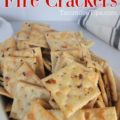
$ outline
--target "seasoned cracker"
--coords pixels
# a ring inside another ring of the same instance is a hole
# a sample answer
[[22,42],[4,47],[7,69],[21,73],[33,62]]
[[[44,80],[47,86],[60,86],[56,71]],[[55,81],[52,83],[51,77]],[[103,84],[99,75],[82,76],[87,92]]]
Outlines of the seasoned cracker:
[[34,85],[28,84],[23,82],[19,82],[17,86],[16,92],[12,107],[11,114],[10,116],[13,118],[18,119],[23,119],[23,118],[26,114],[29,109],[30,106],[32,101],[35,99],[38,99],[36,98],[41,99],[47,101],[49,100],[50,96],[50,94],[45,88],[36,86]]
[[32,101],[31,105],[27,113],[23,119],[24,120],[57,120],[56,117],[47,110],[41,105],[41,102],[38,98],[37,100]]
[[93,78],[89,76],[90,71],[83,66],[77,63],[75,63],[62,69],[49,76],[42,80],[42,81],[45,86],[51,93],[56,102],[60,108],[64,113],[66,117],[69,117],[74,114],[77,110],[81,108],[85,105],[91,100],[97,97],[100,93],[97,87],[93,84],[91,80],[89,79]]

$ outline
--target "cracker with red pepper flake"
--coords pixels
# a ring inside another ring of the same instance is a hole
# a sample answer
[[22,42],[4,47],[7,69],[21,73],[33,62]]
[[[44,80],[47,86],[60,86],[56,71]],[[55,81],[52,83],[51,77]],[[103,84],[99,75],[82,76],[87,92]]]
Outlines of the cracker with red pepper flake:
[[31,105],[30,108],[25,116],[23,120],[57,120],[55,116],[52,114],[41,105],[41,101],[38,99],[36,100],[34,100]]
[[50,91],[52,96],[60,108],[63,113],[64,113],[66,117],[69,117],[74,114],[77,110],[81,108],[85,105],[90,101],[97,97],[100,93],[98,89],[93,81],[99,81],[92,76],[96,76],[96,75],[95,71],[87,69],[87,68],[82,65],[78,63],[74,63],[56,72],[42,80],[43,83],[46,88]]
[[25,31],[30,32],[34,31],[35,33],[33,34],[37,34],[41,32],[47,32],[52,30],[52,28],[49,28],[51,27],[45,24],[35,23],[29,22],[25,22],[21,27],[20,31]]
[[48,101],[50,97],[50,95],[49,90],[48,92],[45,88],[41,87],[26,83],[22,82],[19,82],[17,86],[17,87],[13,103],[11,112],[10,116],[15,119],[18,119],[23,120],[23,118],[26,114],[29,109],[30,106],[32,101],[35,99],[40,99],[44,101],[48,102]]
[[51,51],[55,51],[68,50],[78,49],[79,47],[79,41],[78,41],[76,36],[74,32],[50,32],[46,33],[46,38],[49,46],[51,50]]
[[43,85],[40,79],[35,73],[33,69],[26,63],[25,63],[23,64],[22,64],[18,70],[17,69],[16,74],[14,74],[12,78],[7,82],[7,89],[11,95],[12,94],[14,96],[16,89],[17,83],[20,81],[24,81],[24,82],[33,84],[39,86],[43,86]]
[[8,82],[13,78],[16,73],[16,72],[19,68],[24,62],[28,63],[33,70],[36,71],[37,66],[37,62],[36,57],[31,58],[19,57],[5,57],[3,61],[2,60],[3,68],[2,66],[3,71],[4,85],[5,89],[8,90]]
[[82,47],[83,46],[87,47],[85,48],[90,48],[88,47],[92,45],[89,45],[92,43],[90,42],[84,41],[82,35],[81,37],[81,33],[77,32],[50,32],[46,33],[46,38],[49,46],[51,50],[51,51],[55,51],[68,50],[74,50]]
[[18,40],[17,43],[17,48],[19,49],[23,49],[33,47],[39,47],[48,48],[48,47],[44,34],[45,33],[41,33],[39,36],[26,34],[25,32],[19,32],[17,35],[18,39],[22,39],[20,40]]
[[39,47],[48,48],[48,47],[45,37],[44,33],[46,32],[53,31],[49,26],[45,25],[38,24],[34,23],[26,23],[21,27],[21,31],[16,34],[18,35],[16,35],[18,40],[21,40],[16,43],[18,43],[17,47],[18,45],[18,49],[22,49],[27,47],[27,48],[31,46]]
[[45,74],[44,68],[42,55],[41,50],[39,47],[34,47],[36,48],[32,48],[21,50],[13,50],[15,51],[11,50],[5,52],[5,56],[21,57],[25,57],[28,58],[32,57],[36,57],[38,65],[37,68],[37,73],[40,78],[42,78],[46,75]]

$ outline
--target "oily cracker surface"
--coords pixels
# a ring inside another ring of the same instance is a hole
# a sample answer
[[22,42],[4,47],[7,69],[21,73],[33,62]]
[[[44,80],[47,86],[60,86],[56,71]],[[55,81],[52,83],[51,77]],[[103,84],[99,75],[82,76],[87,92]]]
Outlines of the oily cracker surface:
[[28,40],[17,40],[17,49],[20,50],[27,49],[31,47],[28,43],[27,45]]
[[[84,54],[82,55],[86,54],[87,51],[88,53],[88,46],[90,45],[86,46],[87,45],[83,43],[85,43],[84,40],[80,40],[82,39],[80,33],[72,32],[48,32],[46,35],[46,39],[49,46],[52,52],[53,51],[57,51],[72,50],[76,50],[80,49],[80,54],[81,52]],[[81,51],[85,51],[83,52]]]
[[64,113],[66,117],[69,117],[74,114],[77,110],[81,108],[85,105],[91,100],[95,98],[100,94],[98,88],[88,79],[92,78],[87,75],[91,72],[83,66],[77,63],[75,63],[71,65],[64,68],[53,74],[42,80],[43,83],[48,90],[52,92],[51,93],[56,102],[60,108]]
[[59,119],[57,120],[117,120],[116,112],[115,107],[107,107],[105,108],[97,108],[89,109],[79,110],[72,116],[67,119],[66,118],[63,113],[59,110],[50,110],[51,113],[55,116],[57,116],[55,117]]
[[24,23],[21,27],[21,31],[25,31],[29,32],[34,30],[36,32],[44,32],[51,31],[51,29],[48,25],[37,23],[33,23],[28,22]]
[[[54,69],[55,72],[61,69],[61,68],[65,68],[63,67],[73,64],[75,62],[79,62],[76,58],[67,52],[63,52],[59,58],[58,59],[56,65]],[[96,86],[98,84],[99,74],[98,72],[90,72],[88,76],[90,77],[87,79],[91,80]]]
[[31,104],[30,108],[25,116],[23,120],[57,120],[55,116],[53,115],[41,105],[41,101],[38,99],[36,100],[34,100]]
[[[29,45],[32,46],[36,46],[41,47],[48,48],[48,47],[44,33],[46,32],[53,31],[49,26],[39,24],[33,23],[24,23],[22,27],[21,26],[21,31],[17,33],[17,38],[18,40],[23,40],[22,43],[21,42],[21,41],[17,43],[19,44],[23,44],[22,45],[18,45],[19,49],[24,46],[24,47],[28,47]],[[24,41],[25,43],[25,44],[23,43]]]
[[65,68],[64,67],[69,65],[73,63],[74,61],[75,63],[74,59],[70,58],[72,59],[68,58],[71,56],[67,54],[62,54],[58,59],[55,66],[54,71],[55,72],[61,69],[61,68]]
[[32,57],[36,57],[38,65],[37,68],[37,72],[40,78],[43,78],[45,75],[43,62],[41,50],[39,47],[35,47],[37,48],[31,48],[23,50],[13,50],[15,51],[11,50],[13,51],[10,50],[4,53],[6,53],[6,56],[19,57],[26,57],[27,58]]
[[17,38],[19,41],[17,43],[18,49],[23,49],[23,48],[32,46],[39,47],[48,48],[48,43],[47,45],[46,39],[44,33],[39,33],[39,35],[33,35],[35,34],[31,35],[33,34],[29,35],[31,34],[24,32],[21,32],[17,33]]
[[13,118],[18,119],[23,119],[23,118],[29,109],[30,105],[33,100],[37,98],[43,100],[48,101],[50,96],[50,94],[45,88],[36,86],[34,85],[28,84],[23,82],[19,82],[17,86],[16,92],[12,107],[11,114],[10,116]]
[[43,85],[40,79],[35,73],[31,67],[26,63],[25,63],[20,66],[20,67],[12,77],[7,83],[7,88],[6,86],[7,90],[8,91],[10,91],[8,92],[14,96],[16,89],[17,84],[19,81],[23,81],[29,83],[39,86],[43,86]]
[[9,49],[16,49],[16,40],[12,37],[9,38],[2,43],[0,45],[0,51],[5,51]]
[[3,65],[2,69],[3,67],[3,71],[4,85],[5,89],[8,90],[7,88],[8,86],[8,84],[7,84],[10,79],[14,77],[13,76],[17,69],[25,62],[30,65],[30,66],[35,72],[37,65],[37,63],[36,58],[31,58],[17,57],[6,57],[5,56],[4,61],[2,61]]
[[49,46],[52,51],[58,51],[65,50],[78,49],[79,47],[79,41],[77,40],[75,35],[74,32],[50,32],[46,34],[46,38]]

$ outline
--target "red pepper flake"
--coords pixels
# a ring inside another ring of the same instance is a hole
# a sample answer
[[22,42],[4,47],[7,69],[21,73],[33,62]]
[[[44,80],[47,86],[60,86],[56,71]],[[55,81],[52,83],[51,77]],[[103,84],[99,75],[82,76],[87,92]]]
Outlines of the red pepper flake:
[[63,45],[62,48],[67,48],[67,45]]
[[29,39],[31,37],[27,36],[26,38]]
[[9,49],[10,48],[6,48],[7,52]]
[[50,80],[46,81],[46,83],[52,84],[56,84],[56,80],[52,79],[48,79]]
[[53,100],[52,98],[52,102],[55,102],[54,98]]
[[33,48],[33,53],[35,53],[35,50]]
[[81,74],[79,74],[79,79],[83,79],[83,75]]
[[29,25],[28,23],[28,27],[31,27],[30,23]]
[[26,73],[24,72],[23,71],[23,75],[26,76]]
[[71,78],[77,78],[79,76],[76,75],[72,75]]
[[4,57],[4,54],[2,54],[2,57]]
[[22,58],[20,61],[23,62]]
[[78,85],[77,88],[81,88],[82,87],[82,83],[81,85]]
[[6,76],[5,79],[7,80],[11,79],[10,78]]

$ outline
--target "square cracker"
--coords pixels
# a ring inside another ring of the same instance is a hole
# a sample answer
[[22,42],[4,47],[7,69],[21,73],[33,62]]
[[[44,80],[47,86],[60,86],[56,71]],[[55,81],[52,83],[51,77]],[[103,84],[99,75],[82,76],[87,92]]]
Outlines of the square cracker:
[[88,48],[90,47],[92,43],[89,41],[84,40],[81,35],[81,33],[77,32],[50,32],[46,33],[46,38],[49,45],[52,51],[65,50],[77,49],[82,46],[86,46],[84,47]]
[[55,116],[52,114],[41,105],[41,101],[38,99],[36,100],[34,100],[31,105],[30,108],[25,116],[23,120],[57,120]]
[[[100,93],[97,87],[92,83],[91,78],[93,78],[90,73],[94,72],[90,70],[80,64],[76,63],[73,64],[64,68],[42,80],[42,81],[45,86],[51,93],[56,102],[67,118],[74,114],[77,110],[81,108],[85,105],[91,100],[97,97]],[[92,74],[95,75],[95,74],[96,73]]]
[[78,49],[80,47],[79,42],[76,37],[74,32],[50,32],[46,34],[46,38],[49,46],[52,51],[56,51],[67,50]]
[[23,50],[13,50],[15,51],[10,50],[6,52],[5,51],[6,55],[7,55],[15,57],[26,57],[27,58],[32,57],[36,57],[38,65],[37,68],[37,72],[40,78],[42,78],[46,75],[45,74],[44,68],[42,55],[41,50],[39,47],[34,47],[36,48],[31,48]]
[[[75,63],[76,62],[77,64],[78,61],[72,56],[67,53],[63,53],[58,59],[58,60],[54,69],[55,72],[65,67]],[[90,71],[88,75],[87,73],[87,77],[89,77],[85,79],[87,79],[91,81],[92,81],[93,84],[97,86],[99,78],[99,74],[100,76],[99,72],[92,70],[91,69],[91,73]]]
[[[39,24],[33,23],[27,23],[23,24],[23,25],[20,32],[18,33],[17,34],[17,39],[22,40],[26,40],[24,41],[17,42],[20,44],[21,44],[23,45],[18,45],[19,48],[24,46],[25,47],[29,47],[26,45],[29,45],[43,47],[47,48],[48,47],[45,37],[44,32],[53,31],[49,26]],[[25,41],[27,41],[26,43]],[[25,42],[25,45],[24,43],[24,42]]]
[[35,35],[36,33],[37,32],[45,32],[53,30],[47,25],[38,23],[33,23],[27,22],[23,24],[21,28],[21,31],[25,31],[30,32],[31,31],[35,31]]
[[43,100],[48,101],[50,97],[50,93],[45,89],[46,88],[40,87],[26,83],[23,82],[19,82],[17,86],[15,97],[13,103],[11,112],[10,116],[13,118],[18,119],[23,119],[23,118],[28,110],[29,110],[30,105],[33,100],[38,98],[39,99]]
[[37,61],[35,57],[34,58],[30,58],[18,57],[5,57],[3,61],[2,60],[3,68],[2,66],[3,71],[2,69],[3,73],[4,83],[4,86],[7,91],[7,84],[10,79],[14,77],[13,76],[17,69],[25,62],[29,64],[34,71],[36,71],[37,65]]
[[44,36],[44,33],[40,33],[42,34],[38,36],[34,35],[31,35],[20,32],[20,33],[17,34],[17,40],[18,38],[17,45],[18,50],[19,49],[23,49],[28,48],[33,46],[38,47],[48,48],[48,46],[46,40]]
[[14,96],[17,84],[20,80],[24,81],[25,82],[33,84],[39,86],[43,86],[43,85],[40,79],[39,78],[32,69],[27,63],[25,63],[20,66],[20,67],[16,72],[9,80],[7,83],[7,84],[6,88],[9,93],[13,96]]

